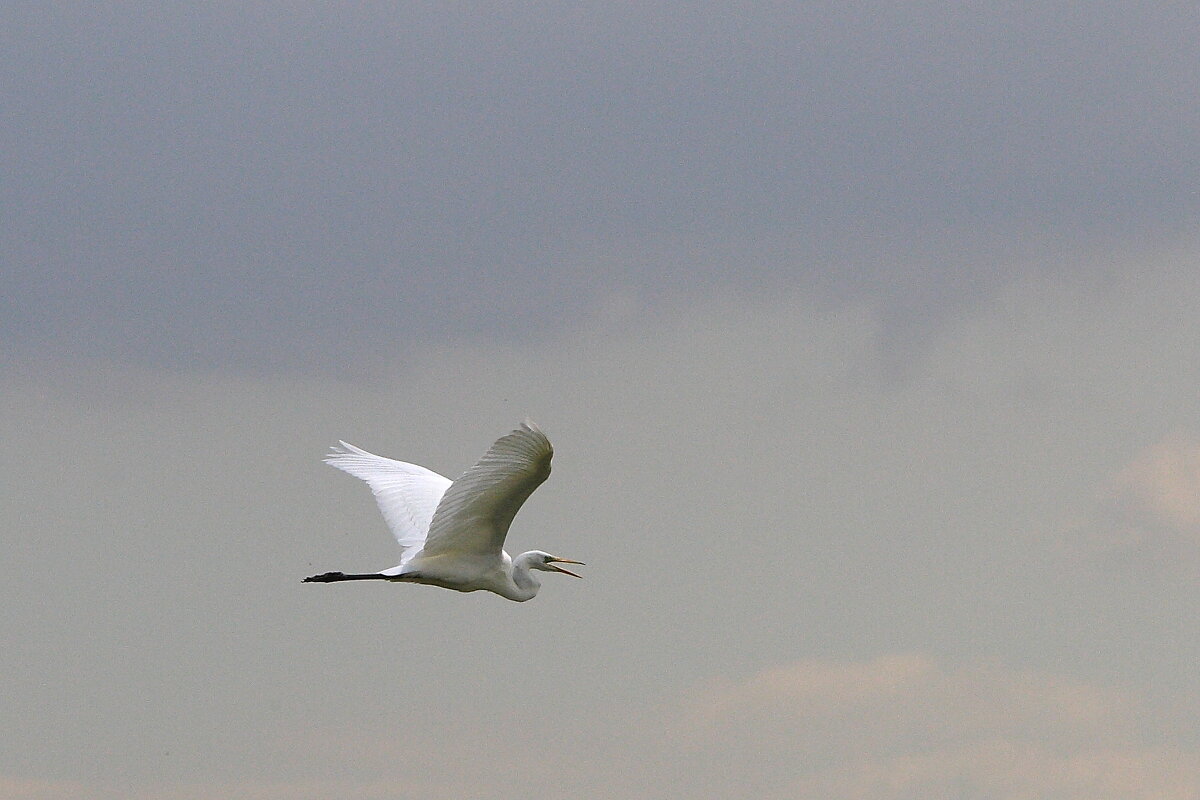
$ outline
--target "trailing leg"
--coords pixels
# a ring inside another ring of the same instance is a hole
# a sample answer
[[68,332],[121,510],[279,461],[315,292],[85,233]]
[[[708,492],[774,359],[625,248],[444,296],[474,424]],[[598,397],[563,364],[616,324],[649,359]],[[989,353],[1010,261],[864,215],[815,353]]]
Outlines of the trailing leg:
[[347,574],[340,572],[329,572],[304,578],[302,582],[334,582],[358,580],[387,580],[389,577],[379,573],[359,574]]

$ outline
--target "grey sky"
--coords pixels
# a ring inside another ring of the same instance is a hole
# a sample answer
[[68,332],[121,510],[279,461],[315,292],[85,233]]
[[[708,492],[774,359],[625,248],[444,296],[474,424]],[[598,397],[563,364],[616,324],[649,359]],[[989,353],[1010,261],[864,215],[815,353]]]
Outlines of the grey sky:
[[[1200,794],[1200,642],[1192,633],[1200,564],[1200,422],[1195,164],[1194,10],[1171,6],[970,7],[568,5],[303,8],[245,3],[193,8],[8,5],[4,11],[5,158],[0,385],[0,564],[0,720],[0,795],[25,800],[415,798],[706,798],[1191,800]],[[391,567],[396,551],[365,487],[319,462],[337,438],[454,476],[528,414],[556,444],[555,472],[515,519],[509,551],[539,548],[588,562],[584,581],[549,578],[530,604],[419,587],[301,585],[313,571]]]
[[13,2],[3,12],[5,125],[3,339],[15,356],[93,357],[153,365],[343,370],[350,349],[401,361],[412,337],[553,335],[617,291],[668,304],[699,288],[737,287],[761,292],[798,285],[831,300],[883,299],[900,334],[1010,277],[1013,251],[1053,251],[1173,232],[1194,221],[1197,204],[1196,10],[1183,4],[918,4],[597,4],[345,5],[332,9],[269,2],[195,7],[130,3],[75,7]]

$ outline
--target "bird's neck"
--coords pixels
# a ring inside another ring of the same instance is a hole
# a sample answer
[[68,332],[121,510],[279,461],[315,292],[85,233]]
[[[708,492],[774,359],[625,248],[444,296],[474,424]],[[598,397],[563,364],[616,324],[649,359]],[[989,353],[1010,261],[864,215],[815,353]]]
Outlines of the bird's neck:
[[530,599],[538,593],[541,583],[529,566],[531,553],[523,553],[513,560],[512,571],[511,575],[514,591],[511,599],[521,601]]

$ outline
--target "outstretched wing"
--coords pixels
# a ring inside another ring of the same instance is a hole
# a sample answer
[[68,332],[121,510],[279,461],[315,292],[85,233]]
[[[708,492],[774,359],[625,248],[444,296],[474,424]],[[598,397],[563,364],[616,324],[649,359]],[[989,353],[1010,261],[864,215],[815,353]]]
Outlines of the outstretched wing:
[[365,481],[370,487],[387,524],[403,551],[401,563],[406,563],[419,551],[424,543],[437,507],[451,483],[449,479],[423,467],[378,456],[344,442],[340,442],[324,459],[326,463]]
[[499,555],[514,516],[527,498],[550,474],[553,451],[549,439],[531,422],[526,420],[520,428],[499,439],[477,463],[451,484],[436,509],[422,555],[458,554]]

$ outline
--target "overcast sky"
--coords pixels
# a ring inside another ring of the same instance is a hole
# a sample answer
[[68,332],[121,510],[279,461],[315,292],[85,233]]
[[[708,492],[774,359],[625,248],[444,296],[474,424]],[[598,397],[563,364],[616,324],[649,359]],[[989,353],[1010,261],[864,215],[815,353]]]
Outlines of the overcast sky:
[[[676,798],[1192,800],[1200,794],[1200,640],[1194,634],[1200,566],[1200,167],[1200,85],[1194,60],[1200,13],[1186,4],[769,4],[352,4],[14,4],[0,10],[0,161],[0,441],[1,564],[0,614],[0,795],[23,800],[417,798]],[[301,585],[305,574],[389,568],[398,556],[365,486],[319,463],[337,438],[455,476],[527,415],[555,442],[554,473],[515,519],[508,550],[542,549],[587,562],[584,581],[550,577],[529,604],[405,585]]]

